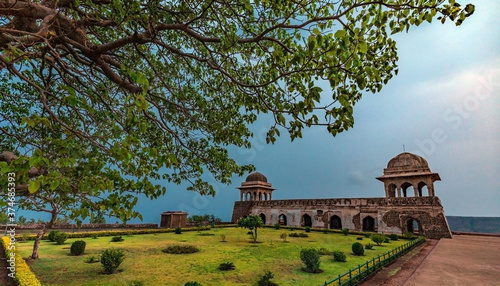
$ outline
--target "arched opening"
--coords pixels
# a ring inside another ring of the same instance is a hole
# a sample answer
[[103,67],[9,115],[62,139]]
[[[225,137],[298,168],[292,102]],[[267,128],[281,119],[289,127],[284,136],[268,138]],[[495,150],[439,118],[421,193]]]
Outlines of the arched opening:
[[312,227],[312,220],[311,216],[307,215],[309,214],[304,214],[302,217],[302,225],[305,227]]
[[279,217],[279,222],[277,222],[281,225],[286,226],[287,224],[287,219],[286,215],[282,214],[280,214]]
[[396,197],[396,185],[394,184],[390,184],[388,187],[388,197]]
[[414,192],[413,187],[410,183],[406,182],[404,183],[403,183],[401,187],[402,189],[402,196],[405,197],[409,197],[413,196],[412,193]]
[[253,200],[257,200],[257,192],[254,192],[253,195]]
[[263,197],[264,201],[268,200],[267,199],[267,194],[265,193],[264,192]]
[[419,235],[423,234],[421,232],[422,230],[419,222],[416,220],[412,218],[411,218],[406,221],[406,231],[412,233]]
[[368,216],[364,218],[363,219],[363,231],[375,231],[375,219],[373,217],[369,216]]
[[259,193],[258,197],[259,196],[258,200],[261,201],[262,201],[262,194],[260,191]]
[[264,225],[266,224],[266,218],[265,214],[262,213],[259,215]]
[[336,215],[335,215],[331,217],[330,222],[330,228],[333,229],[342,229],[342,225],[340,217]]
[[246,201],[250,201],[251,199],[251,195],[249,191],[247,194],[246,192]]
[[423,194],[427,194],[428,197],[430,195],[428,191],[427,186],[424,182],[419,182],[418,187],[418,193],[419,197],[421,197],[425,195]]

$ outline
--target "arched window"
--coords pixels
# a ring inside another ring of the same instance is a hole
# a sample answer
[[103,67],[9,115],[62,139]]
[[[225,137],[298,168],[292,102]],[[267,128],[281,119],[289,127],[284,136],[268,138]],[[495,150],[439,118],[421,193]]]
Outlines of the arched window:
[[260,191],[258,195],[259,196],[258,200],[261,201],[262,201],[262,194]]
[[304,227],[312,227],[312,220],[311,216],[307,215],[309,214],[304,214],[302,217],[302,223]]
[[331,217],[330,222],[330,228],[333,229],[342,229],[342,223],[340,217],[336,215],[335,215]]
[[265,214],[262,213],[259,215],[264,224],[266,224],[266,218]]
[[412,233],[414,233],[420,235],[422,234],[422,229],[420,223],[416,220],[412,218],[411,218],[406,221],[406,231]]
[[251,195],[248,191],[248,193],[246,193],[246,201],[250,201],[251,199]]
[[402,189],[402,193],[403,197],[409,197],[413,196],[412,193],[414,193],[413,187],[410,183],[406,182],[404,183],[403,183],[401,187]]
[[428,197],[430,195],[428,191],[427,186],[425,182],[419,182],[418,187],[418,193],[419,197],[425,196],[423,195],[426,193]]
[[277,222],[281,225],[286,226],[287,224],[287,219],[286,215],[282,214],[280,214],[279,217],[279,222]]

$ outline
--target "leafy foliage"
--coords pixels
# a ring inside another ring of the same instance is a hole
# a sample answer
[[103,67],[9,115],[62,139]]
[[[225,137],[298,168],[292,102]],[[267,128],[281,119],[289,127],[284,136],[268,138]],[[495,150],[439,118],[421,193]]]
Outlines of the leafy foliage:
[[265,273],[258,282],[258,286],[277,286],[279,285],[271,281],[272,278],[274,278],[274,274],[270,271],[266,271]]
[[56,232],[54,239],[56,243],[56,244],[60,245],[65,244],[63,243],[67,240],[68,236],[67,233],[63,232],[58,232],[57,234]]
[[119,236],[115,236],[111,238],[111,242],[120,242],[124,241],[123,237],[121,235]]
[[362,244],[358,242],[354,242],[352,245],[352,250],[353,254],[358,256],[363,255],[364,255],[364,248]]
[[280,236],[280,238],[284,241],[282,242],[287,242],[287,240],[288,234],[286,233],[282,233]]
[[180,227],[176,227],[178,228],[175,228],[174,232],[176,233],[174,234],[181,234],[182,233],[182,229]]
[[111,274],[115,272],[123,261],[124,261],[125,257],[125,255],[122,250],[116,249],[107,249],[102,252],[101,256],[100,261],[105,272],[109,274]]
[[394,241],[397,241],[399,239],[397,234],[391,233],[389,236],[390,239]]
[[305,265],[307,271],[314,273],[318,272],[320,268],[320,257],[317,250],[314,248],[304,248],[306,249],[302,249],[300,253],[300,257],[302,261]]
[[305,233],[299,233],[293,232],[295,233],[290,233],[289,236],[292,237],[300,237],[302,238],[309,237],[309,235]]
[[307,226],[306,225],[305,230],[306,232],[310,232],[311,231],[311,227]]
[[[271,116],[274,120],[265,139],[272,144],[283,130],[293,139],[302,137],[303,128],[320,125],[334,136],[354,125],[353,108],[365,91],[379,92],[397,72],[396,44],[391,35],[432,20],[451,21],[458,25],[474,12],[474,5],[432,0],[356,1],[309,1],[306,5],[297,1],[97,1],[0,1],[0,49],[0,144],[3,150],[14,151],[19,158],[8,163],[0,163],[1,173],[17,172],[21,209],[49,212],[55,215],[66,213],[78,223],[99,209],[126,222],[141,215],[133,210],[140,195],[153,199],[165,194],[166,188],[154,182],[164,180],[177,184],[190,182],[188,189],[204,195],[215,195],[214,187],[203,179],[203,172],[210,172],[218,182],[228,184],[234,174],[241,175],[255,168],[250,165],[239,166],[228,154],[227,146],[250,148],[253,134],[248,127],[260,116]],[[52,210],[43,208],[52,203],[57,203]],[[32,167],[39,171],[30,177]],[[3,175],[0,185],[6,186]],[[0,196],[4,205],[6,196]]]
[[277,231],[278,230],[281,228],[281,224],[277,223],[274,225],[274,227]]
[[321,255],[330,255],[333,253],[327,249],[323,247],[318,249],[318,254]]
[[192,281],[188,282],[187,282],[183,285],[186,286],[202,286],[202,284],[195,281],[190,282]]
[[369,250],[373,249],[373,247],[374,245],[370,243],[365,244],[365,247],[364,248]]
[[350,230],[348,228],[344,228],[340,231],[346,236],[347,236]]
[[211,222],[221,222],[221,219],[212,214],[211,215],[207,214],[203,214],[205,215],[193,215],[187,218],[188,222],[197,223],[202,224],[200,223]]
[[199,252],[199,250],[196,246],[192,245],[172,245],[174,246],[169,246],[165,249],[162,250],[162,252],[172,254],[187,254]]
[[70,253],[74,255],[81,255],[84,253],[86,246],[86,242],[82,240],[78,240],[73,242],[70,249]]
[[335,251],[333,252],[334,260],[335,261],[342,262],[346,262],[346,256],[344,252],[340,251]]
[[51,230],[48,236],[48,240],[52,242],[55,242],[55,237],[57,233],[58,233],[60,232],[56,230],[52,230],[52,232]]
[[230,262],[224,262],[219,265],[218,269],[222,271],[227,271],[234,270],[235,268],[235,267],[234,263]]
[[385,235],[381,234],[372,234],[371,239],[374,242],[378,245],[380,245],[388,238]]
[[241,218],[238,222],[238,224],[240,227],[249,229],[249,233],[251,236],[253,242],[257,242],[257,238],[258,232],[257,233],[258,228],[260,228],[264,226],[264,224],[260,216],[254,215],[249,215],[249,216],[245,218]]

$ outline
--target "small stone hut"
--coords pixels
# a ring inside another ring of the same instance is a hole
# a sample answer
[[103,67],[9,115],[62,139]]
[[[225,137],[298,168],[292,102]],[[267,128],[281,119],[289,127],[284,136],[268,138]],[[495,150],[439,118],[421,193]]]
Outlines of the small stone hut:
[[171,228],[178,228],[176,227],[185,228],[187,225],[187,217],[188,213],[187,212],[177,211],[167,211],[162,213],[161,212],[161,216],[160,227]]

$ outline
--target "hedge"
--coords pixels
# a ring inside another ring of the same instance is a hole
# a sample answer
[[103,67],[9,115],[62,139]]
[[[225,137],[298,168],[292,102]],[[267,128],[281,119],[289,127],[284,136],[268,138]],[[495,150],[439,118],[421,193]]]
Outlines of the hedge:
[[[176,229],[142,229],[138,230],[123,230],[101,231],[75,232],[73,233],[67,232],[67,239],[74,238],[80,238],[93,237],[95,234],[99,237],[111,236],[130,235],[143,234],[166,233],[174,232]],[[182,231],[198,231],[209,230],[212,228],[209,226],[202,226],[204,227],[188,228],[182,228]],[[31,240],[35,240],[36,235],[31,235],[26,239]],[[48,239],[48,234],[45,234],[41,239]],[[19,237],[21,236],[16,236],[16,241]]]
[[[35,275],[30,269],[23,258],[15,251],[16,269],[15,276],[15,280],[18,286],[40,286],[42,285]],[[8,250],[7,247],[11,239],[7,236],[3,236],[2,239],[2,243],[5,250],[5,254],[7,258],[10,257],[10,253],[13,251]]]

